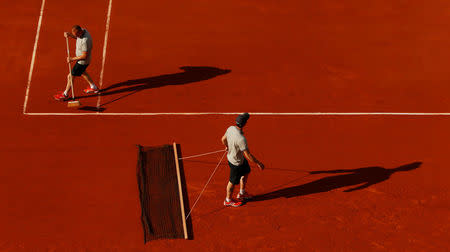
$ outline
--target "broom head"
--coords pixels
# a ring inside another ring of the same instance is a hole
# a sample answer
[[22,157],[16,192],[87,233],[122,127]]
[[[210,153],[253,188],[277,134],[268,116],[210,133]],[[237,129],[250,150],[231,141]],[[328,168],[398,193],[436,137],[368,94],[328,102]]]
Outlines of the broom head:
[[71,108],[76,107],[82,106],[81,105],[80,101],[76,100],[71,100],[73,101],[69,101],[67,105],[67,107]]

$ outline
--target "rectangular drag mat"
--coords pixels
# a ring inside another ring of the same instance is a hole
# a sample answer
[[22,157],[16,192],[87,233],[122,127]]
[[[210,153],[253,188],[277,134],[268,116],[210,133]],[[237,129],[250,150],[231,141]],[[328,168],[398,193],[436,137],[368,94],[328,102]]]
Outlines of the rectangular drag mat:
[[141,206],[142,210],[141,219],[144,231],[144,242],[157,239],[180,238],[192,238],[192,225],[186,223],[185,211],[189,208],[188,198],[186,196],[186,189],[183,168],[178,161],[178,157],[181,153],[178,145],[166,145],[158,147],[148,147],[138,146],[138,157],[137,174]]

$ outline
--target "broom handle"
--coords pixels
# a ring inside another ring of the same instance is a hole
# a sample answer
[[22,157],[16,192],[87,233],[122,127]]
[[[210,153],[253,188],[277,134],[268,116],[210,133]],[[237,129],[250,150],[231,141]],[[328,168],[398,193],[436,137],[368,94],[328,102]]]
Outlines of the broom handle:
[[[70,83],[72,95],[72,99],[75,99],[73,87],[73,81],[71,73],[71,66],[70,62],[68,62],[68,66],[70,79]],[[65,37],[66,41],[67,56],[70,57],[69,45],[68,41],[68,37],[67,36]]]

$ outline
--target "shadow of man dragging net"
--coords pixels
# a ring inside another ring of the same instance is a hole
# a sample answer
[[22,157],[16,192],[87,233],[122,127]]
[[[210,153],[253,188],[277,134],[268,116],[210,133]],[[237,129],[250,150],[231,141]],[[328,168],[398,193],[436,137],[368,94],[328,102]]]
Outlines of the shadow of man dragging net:
[[161,87],[171,85],[182,85],[207,80],[231,72],[231,70],[205,66],[184,66],[179,68],[184,72],[163,75],[146,78],[130,80],[114,84],[101,90],[99,94],[81,96],[76,98],[83,98],[114,95],[115,94],[126,93],[125,95],[100,105],[103,106],[124,98],[143,90]]
[[368,167],[355,169],[343,170],[313,171],[309,172],[311,174],[344,174],[342,175],[336,175],[323,178],[304,184],[286,188],[254,196],[251,201],[258,201],[269,200],[283,197],[288,198],[330,191],[336,189],[349,186],[357,186],[346,190],[343,192],[350,192],[366,188],[370,186],[384,181],[390,178],[391,175],[397,172],[404,171],[408,171],[416,169],[423,163],[421,162],[415,162],[391,169],[387,169],[382,167]]

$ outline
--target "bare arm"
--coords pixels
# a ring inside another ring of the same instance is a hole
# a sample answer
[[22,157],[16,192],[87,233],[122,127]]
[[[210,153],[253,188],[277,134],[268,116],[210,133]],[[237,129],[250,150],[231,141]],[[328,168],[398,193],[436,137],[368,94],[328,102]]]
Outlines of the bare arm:
[[68,57],[67,60],[68,63],[75,61],[83,60],[87,59],[87,52],[82,52],[82,55],[75,57]]
[[87,59],[87,52],[82,52],[82,55],[75,57],[71,57],[72,61],[84,60]]
[[[67,62],[69,63],[75,61],[83,60],[87,59],[88,54],[87,50],[86,52],[82,52],[82,55],[75,57],[67,57]],[[67,38],[71,38],[75,39],[78,38],[69,32],[64,32],[64,36]]]
[[75,39],[77,38],[72,34],[69,32],[64,32],[64,37],[68,37],[67,38],[69,37]]
[[222,142],[225,146],[227,151],[228,149],[228,144],[226,135],[224,135],[221,139]]
[[245,151],[244,149],[244,154],[246,158],[252,162],[257,164],[261,171],[262,170],[264,169],[264,164],[258,160],[257,160],[255,156],[252,155],[248,149],[246,149]]

